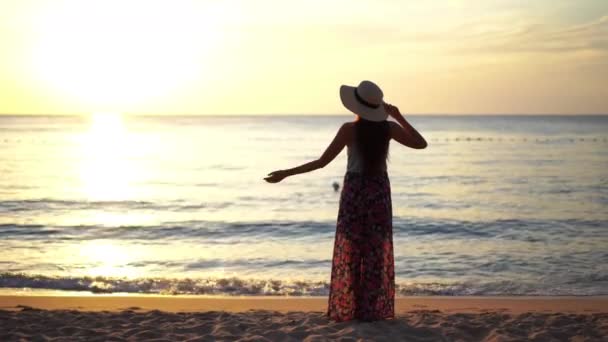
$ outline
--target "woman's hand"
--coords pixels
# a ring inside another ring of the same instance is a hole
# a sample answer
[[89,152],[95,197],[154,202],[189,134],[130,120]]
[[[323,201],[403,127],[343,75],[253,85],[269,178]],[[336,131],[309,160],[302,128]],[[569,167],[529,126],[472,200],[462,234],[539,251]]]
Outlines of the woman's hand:
[[402,115],[397,107],[387,103],[384,103],[384,106],[385,110],[389,115],[390,116],[396,119]]
[[268,176],[264,178],[267,182],[272,183],[277,183],[279,182],[288,176],[287,172],[283,170],[276,170],[278,171],[274,171],[268,174]]

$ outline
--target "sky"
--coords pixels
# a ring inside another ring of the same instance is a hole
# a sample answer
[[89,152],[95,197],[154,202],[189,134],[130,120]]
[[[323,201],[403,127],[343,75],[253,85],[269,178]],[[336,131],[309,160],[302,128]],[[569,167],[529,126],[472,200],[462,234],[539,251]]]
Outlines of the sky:
[[459,114],[608,114],[608,0],[536,0],[532,1],[474,0],[409,1],[385,0],[308,0],[304,1],[236,0],[212,1],[162,0],[0,0],[0,114],[68,114],[110,112],[141,114],[329,114],[345,113],[337,94],[340,84],[356,85],[367,78],[381,86],[387,102],[397,105],[403,113]]

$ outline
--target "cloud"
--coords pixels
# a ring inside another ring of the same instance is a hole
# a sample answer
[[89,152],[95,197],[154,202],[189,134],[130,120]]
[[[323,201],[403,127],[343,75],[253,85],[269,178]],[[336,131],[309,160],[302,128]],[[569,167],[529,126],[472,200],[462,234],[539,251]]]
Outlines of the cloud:
[[367,27],[357,26],[333,26],[315,29],[326,32],[325,39],[333,39],[351,44],[355,46],[391,46],[413,51],[437,50],[448,53],[562,53],[584,51],[590,51],[604,53],[608,52],[608,14],[595,20],[580,24],[564,26],[529,20],[517,22],[496,22],[494,18],[465,23],[441,29],[423,28],[407,28],[384,26]]
[[499,49],[506,52],[568,52],[587,51],[608,52],[608,16],[604,16],[596,20],[586,23],[567,27],[551,28],[538,24],[531,25],[520,31],[498,37],[494,37],[490,36],[486,37],[486,46],[493,49]]

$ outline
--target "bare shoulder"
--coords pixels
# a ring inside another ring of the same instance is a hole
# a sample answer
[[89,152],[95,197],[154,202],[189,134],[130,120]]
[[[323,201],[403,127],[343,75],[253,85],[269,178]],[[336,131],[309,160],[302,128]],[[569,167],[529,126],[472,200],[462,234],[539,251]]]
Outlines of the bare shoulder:
[[347,135],[350,135],[354,130],[354,122],[346,122],[342,124],[339,129],[339,133]]
[[352,129],[354,126],[355,122],[349,122],[351,121],[347,122],[346,122],[342,124],[342,128],[343,127],[347,129]]
[[355,125],[354,127],[354,122],[344,122],[339,129],[338,134],[343,140],[348,145],[351,141],[353,136]]
[[355,123],[353,122],[344,122],[340,128],[340,130],[345,136],[350,137],[351,137],[354,131],[355,127]]

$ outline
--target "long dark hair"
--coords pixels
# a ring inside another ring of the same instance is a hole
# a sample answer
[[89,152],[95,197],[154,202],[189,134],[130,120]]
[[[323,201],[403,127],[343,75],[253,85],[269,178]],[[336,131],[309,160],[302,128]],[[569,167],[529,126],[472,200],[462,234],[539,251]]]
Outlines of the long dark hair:
[[384,164],[388,157],[388,152],[390,137],[389,126],[388,121],[374,122],[360,118],[355,123],[355,137],[354,141],[362,159],[363,165],[363,173],[372,174],[381,172]]

